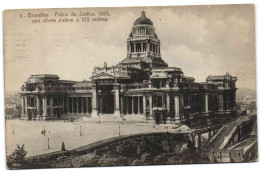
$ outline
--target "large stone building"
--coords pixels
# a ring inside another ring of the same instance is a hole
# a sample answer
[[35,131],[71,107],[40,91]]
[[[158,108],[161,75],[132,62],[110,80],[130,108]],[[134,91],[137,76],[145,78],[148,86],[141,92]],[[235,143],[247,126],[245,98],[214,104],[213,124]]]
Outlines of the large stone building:
[[213,121],[224,120],[234,118],[236,111],[236,88],[235,83],[238,78],[230,76],[228,73],[222,76],[208,76],[205,83],[196,83],[194,78],[185,76],[180,68],[171,67],[161,58],[160,41],[157,36],[152,21],[145,16],[145,12],[142,12],[141,17],[135,21],[127,41],[127,56],[118,65],[109,67],[105,62],[103,67],[94,67],[90,81],[75,82],[75,81],[60,80],[57,75],[41,74],[43,75],[31,75],[22,87],[21,91],[22,99],[22,118],[29,119],[54,119],[66,114],[89,114],[93,117],[104,114],[114,114],[115,117],[121,117],[129,115],[142,115],[144,119],[153,120],[157,123],[171,123],[178,124],[182,123],[192,125],[199,123],[204,123],[209,124]]

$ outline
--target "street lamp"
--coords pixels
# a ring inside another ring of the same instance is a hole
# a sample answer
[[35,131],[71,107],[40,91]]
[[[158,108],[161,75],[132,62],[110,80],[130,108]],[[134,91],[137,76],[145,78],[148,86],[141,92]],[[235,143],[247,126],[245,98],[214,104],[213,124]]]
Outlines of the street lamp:
[[80,136],[82,136],[81,127],[80,125]]

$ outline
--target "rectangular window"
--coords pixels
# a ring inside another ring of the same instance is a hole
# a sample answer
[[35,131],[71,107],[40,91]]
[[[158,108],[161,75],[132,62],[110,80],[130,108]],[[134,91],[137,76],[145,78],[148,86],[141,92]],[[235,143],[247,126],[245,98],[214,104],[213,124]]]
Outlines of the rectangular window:
[[34,98],[31,98],[30,102],[30,104],[31,102],[30,107],[34,107]]
[[136,43],[136,52],[141,52],[141,43]]
[[134,51],[134,46],[132,42],[130,45],[131,49],[131,53],[135,52]]

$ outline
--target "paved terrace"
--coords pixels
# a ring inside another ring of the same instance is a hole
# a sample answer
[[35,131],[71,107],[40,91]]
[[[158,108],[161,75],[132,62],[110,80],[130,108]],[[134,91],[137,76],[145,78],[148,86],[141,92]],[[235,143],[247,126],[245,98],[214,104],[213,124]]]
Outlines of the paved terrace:
[[[136,116],[129,119],[122,125],[122,119],[118,118],[114,119],[114,117],[110,115],[101,117],[101,124],[99,124],[99,118],[92,119],[88,118],[85,122],[84,120],[80,120],[73,122],[64,122],[63,120],[55,121],[38,121],[6,120],[6,150],[8,155],[15,149],[17,144],[21,145],[24,144],[27,152],[27,157],[33,156],[45,153],[55,152],[60,150],[63,141],[67,150],[73,149],[99,141],[110,138],[119,136],[119,131],[121,136],[125,135],[143,133],[154,133],[158,132],[165,131],[163,127],[154,127],[152,123],[146,123],[146,120],[142,120],[144,121],[136,124],[135,121],[142,116]],[[47,134],[43,135],[42,136],[41,132],[45,129]],[[49,150],[48,147],[48,138],[49,140]],[[180,132],[178,128],[178,132]]]

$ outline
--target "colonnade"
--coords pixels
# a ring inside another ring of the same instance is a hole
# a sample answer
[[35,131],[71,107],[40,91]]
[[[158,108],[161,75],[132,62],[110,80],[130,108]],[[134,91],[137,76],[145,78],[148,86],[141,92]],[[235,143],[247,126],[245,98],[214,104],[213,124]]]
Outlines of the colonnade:
[[61,95],[54,96],[54,95],[29,95],[26,95],[22,96],[22,113],[21,117],[25,119],[42,119],[53,118],[55,114],[56,115],[61,115],[65,110],[65,96]]
[[[144,100],[143,100],[142,96],[128,96],[130,97],[125,97],[123,98],[122,96],[121,101],[121,114],[145,114],[146,110],[143,103]],[[125,110],[124,108],[125,106]]]
[[64,95],[26,95],[22,96],[22,112],[21,117],[24,119],[46,119],[53,118],[63,115],[61,114],[76,113],[91,113],[91,97],[67,97]]
[[86,113],[86,114],[91,113],[92,110],[91,105],[91,97],[68,97],[67,99],[67,103],[68,105],[66,106],[67,110],[67,113],[83,114]]
[[149,52],[151,51],[155,53],[160,54],[160,45],[158,45],[155,43],[148,43],[148,41],[144,41],[146,42],[131,42],[131,43],[129,42],[127,46],[128,52],[128,54],[131,53],[145,52]]
[[167,114],[172,113],[174,114],[174,120],[178,123],[180,120],[180,107],[181,109],[180,102],[180,95],[175,95],[171,97],[169,93],[165,93],[167,94],[157,95],[150,94],[144,95],[136,95],[121,97],[121,111],[120,111],[122,115],[139,115],[143,114],[144,116],[153,118],[154,117],[153,108],[158,107],[156,108],[161,108],[167,110]]
[[218,96],[218,109],[219,111],[228,110],[235,107],[236,105],[236,98],[235,93],[225,93],[227,94],[223,93],[219,93]]

